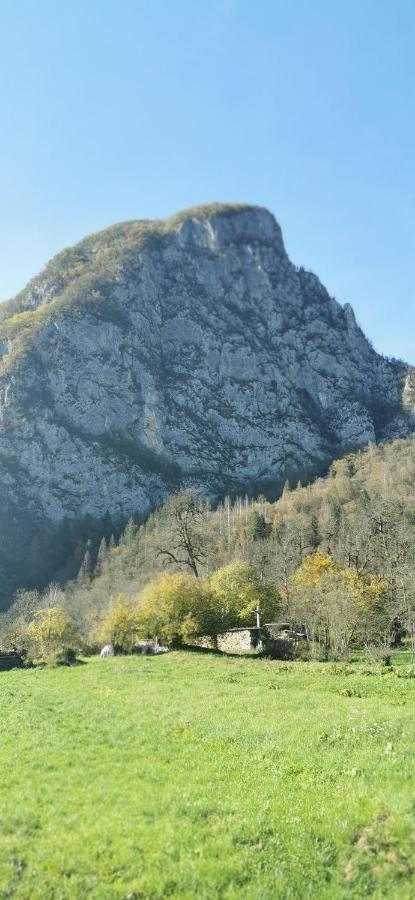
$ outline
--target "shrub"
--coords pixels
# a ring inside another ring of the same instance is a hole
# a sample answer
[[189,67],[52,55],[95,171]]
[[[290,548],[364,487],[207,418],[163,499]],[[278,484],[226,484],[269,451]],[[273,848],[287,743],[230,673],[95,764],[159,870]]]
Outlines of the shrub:
[[123,594],[119,594],[115,601],[111,610],[102,622],[99,628],[98,635],[102,643],[110,643],[117,647],[121,651],[128,653],[132,652],[136,637],[138,625],[138,612],[136,604],[126,598]]
[[63,650],[58,659],[62,664],[71,665],[75,664],[77,660],[77,653],[75,649],[71,647],[68,647]]
[[265,655],[271,659],[286,660],[293,660],[295,657],[295,647],[294,642],[281,638],[276,638],[266,641],[265,651]]
[[415,678],[415,666],[403,666],[396,669],[395,673],[398,678]]

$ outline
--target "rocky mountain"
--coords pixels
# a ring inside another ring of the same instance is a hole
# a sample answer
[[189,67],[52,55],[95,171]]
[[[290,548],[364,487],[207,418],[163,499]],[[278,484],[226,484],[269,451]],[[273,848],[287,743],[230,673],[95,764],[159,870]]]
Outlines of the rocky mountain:
[[388,361],[376,353],[357,324],[352,309],[333,300],[314,274],[295,267],[287,257],[279,225],[266,209],[242,205],[214,205],[190,210],[164,221],[123,223],[94,235],[58,255],[16,298],[0,307],[0,560],[4,597],[18,584],[48,579],[65,563],[64,535],[87,517],[98,533],[105,518],[121,523],[132,514],[149,512],[171,491],[191,483],[213,497],[228,492],[265,492],[275,497],[285,479],[308,479],[340,454],[373,441],[406,435],[415,428],[415,393],[413,372],[402,363]]

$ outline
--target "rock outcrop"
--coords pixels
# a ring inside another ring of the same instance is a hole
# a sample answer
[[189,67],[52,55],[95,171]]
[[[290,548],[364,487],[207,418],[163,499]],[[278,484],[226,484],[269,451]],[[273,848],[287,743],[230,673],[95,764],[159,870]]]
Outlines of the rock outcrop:
[[228,491],[277,493],[285,479],[308,479],[340,454],[373,441],[405,435],[414,429],[414,377],[405,365],[381,358],[364,336],[349,305],[343,306],[330,297],[315,275],[294,266],[287,256],[279,226],[268,211],[258,207],[216,205],[193,209],[164,222],[130,222],[99,232],[60,254],[19,296],[0,308],[0,404],[1,564],[6,592],[31,577],[26,559],[35,557],[43,531],[87,515],[98,521],[109,513],[114,521],[154,508],[171,491],[190,483],[213,497]]

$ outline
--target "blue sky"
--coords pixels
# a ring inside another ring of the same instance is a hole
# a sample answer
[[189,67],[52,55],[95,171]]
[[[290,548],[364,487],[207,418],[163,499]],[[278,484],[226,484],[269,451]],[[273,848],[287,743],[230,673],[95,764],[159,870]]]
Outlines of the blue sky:
[[336,299],[353,304],[359,321],[380,351],[415,362],[415,281],[413,274],[415,238],[415,6],[412,0],[221,0],[75,0],[0,0],[0,300],[12,295],[61,248],[102,227],[124,219],[163,217],[188,206],[209,201],[245,201],[267,205],[280,222],[291,259],[315,271]]

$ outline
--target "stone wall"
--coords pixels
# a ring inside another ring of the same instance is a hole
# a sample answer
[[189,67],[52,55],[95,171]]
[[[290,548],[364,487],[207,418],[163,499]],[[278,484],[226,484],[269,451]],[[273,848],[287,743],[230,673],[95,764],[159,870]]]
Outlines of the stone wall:
[[244,652],[257,652],[268,651],[277,658],[292,658],[297,645],[306,641],[307,636],[304,627],[295,625],[291,627],[289,623],[267,623],[261,628],[263,640],[256,627],[235,628],[218,635],[216,646],[211,637],[203,636],[193,641],[194,645],[207,649],[217,649],[223,652],[233,653]]
[[226,652],[258,652],[263,648],[257,628],[241,628],[239,629],[233,629],[218,636],[217,645],[219,650]]

